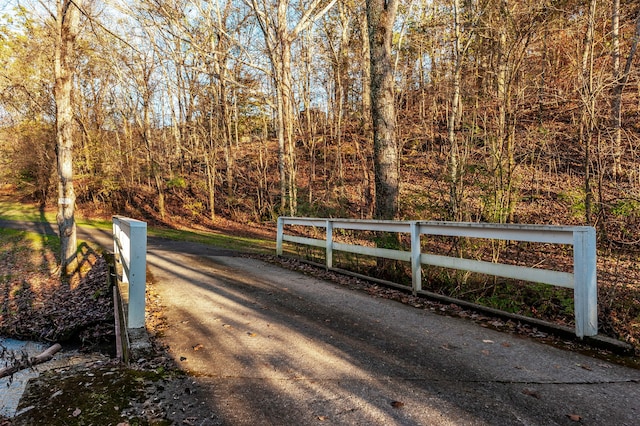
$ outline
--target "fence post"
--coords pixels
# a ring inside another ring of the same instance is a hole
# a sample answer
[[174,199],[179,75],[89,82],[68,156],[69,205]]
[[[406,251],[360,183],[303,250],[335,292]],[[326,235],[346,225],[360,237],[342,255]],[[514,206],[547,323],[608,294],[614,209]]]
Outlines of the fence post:
[[[121,259],[126,259],[127,267],[123,267],[122,274],[122,282],[129,284],[130,282],[130,255],[131,251],[130,244],[130,235],[129,223],[126,221],[119,221],[118,226],[118,240],[120,247],[120,258],[122,263],[124,263]],[[129,231],[123,230],[123,224]]]
[[412,280],[412,286],[413,294],[415,295],[422,290],[421,248],[421,243],[420,228],[417,222],[410,222],[411,248],[411,258]]
[[276,248],[276,252],[277,256],[282,256],[283,250],[283,233],[284,221],[283,217],[279,216],[277,220],[277,233]]
[[113,249],[114,259],[117,257],[119,252],[118,247],[118,242],[119,224],[119,220],[117,217],[113,216],[112,221],[112,231],[114,243],[113,244]]
[[581,338],[585,336],[593,336],[597,335],[598,328],[597,315],[597,295],[596,250],[596,235],[594,227],[580,227],[573,231],[574,267],[574,308],[577,337]]
[[327,270],[333,267],[333,222],[329,218],[326,222],[326,266]]
[[147,223],[139,221],[131,221],[128,246],[130,266],[129,291],[128,328],[142,328],[145,324],[145,301],[146,279],[146,263],[147,241]]

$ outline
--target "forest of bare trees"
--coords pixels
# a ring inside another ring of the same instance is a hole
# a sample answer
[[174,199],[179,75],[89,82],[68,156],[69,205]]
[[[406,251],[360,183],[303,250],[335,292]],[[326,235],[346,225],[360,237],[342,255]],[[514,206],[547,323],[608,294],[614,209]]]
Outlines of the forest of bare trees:
[[[150,0],[20,1],[0,5],[0,123],[2,131],[2,181],[50,206],[59,200],[56,154],[70,148],[58,139],[62,119],[59,49],[70,47],[60,36],[60,4],[77,8],[77,22],[68,59],[70,124],[66,126],[73,148],[73,192],[78,203],[106,213],[137,211],[163,222],[174,216],[215,219],[217,215],[241,221],[271,220],[278,215],[338,216],[595,225],[602,243],[637,248],[640,211],[640,85],[637,46],[640,35],[640,3],[615,0],[431,0],[388,1],[322,0]],[[391,19],[388,35],[381,34],[385,20]],[[381,15],[372,11],[378,2],[384,9]],[[378,58],[389,59],[382,70]]]

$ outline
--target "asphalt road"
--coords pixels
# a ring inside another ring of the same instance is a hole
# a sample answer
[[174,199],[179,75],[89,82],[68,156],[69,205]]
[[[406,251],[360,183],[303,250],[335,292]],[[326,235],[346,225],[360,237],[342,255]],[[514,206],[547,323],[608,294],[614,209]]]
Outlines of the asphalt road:
[[[149,239],[148,268],[153,278],[153,287],[165,308],[168,327],[161,338],[178,365],[192,374],[204,397],[201,404],[212,415],[199,424],[304,425],[313,424],[380,425],[640,425],[640,371],[544,345],[533,340],[487,329],[467,320],[442,316],[282,269],[259,260],[234,256],[232,252],[190,243]],[[85,230],[80,237],[110,246],[108,232]]]

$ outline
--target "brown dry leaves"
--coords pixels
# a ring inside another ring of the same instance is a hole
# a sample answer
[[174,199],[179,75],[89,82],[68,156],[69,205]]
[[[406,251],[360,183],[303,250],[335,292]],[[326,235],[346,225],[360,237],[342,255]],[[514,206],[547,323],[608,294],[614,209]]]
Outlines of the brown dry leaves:
[[[88,247],[83,246],[80,266],[77,273],[68,280],[61,280],[52,268],[51,253],[43,250],[39,255],[17,246],[26,242],[18,242],[12,247],[3,247],[5,254],[0,260],[0,334],[7,337],[54,342],[63,342],[77,337],[87,345],[99,342],[113,334],[112,325],[113,311],[112,294],[107,284],[107,267],[104,259]],[[40,258],[40,264],[34,264]]]

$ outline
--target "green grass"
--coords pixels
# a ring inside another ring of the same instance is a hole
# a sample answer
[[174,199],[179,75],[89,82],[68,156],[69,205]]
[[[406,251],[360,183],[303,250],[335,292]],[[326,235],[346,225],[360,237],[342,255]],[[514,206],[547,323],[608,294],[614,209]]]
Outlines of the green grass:
[[[205,244],[248,253],[273,253],[275,249],[275,241],[262,239],[242,237],[217,233],[149,227],[148,236]],[[56,223],[55,212],[41,212],[35,205],[4,201],[0,201],[0,219],[20,221],[42,222],[47,221],[51,223]],[[76,217],[77,224],[82,227],[107,230],[112,228],[112,222],[98,219]],[[42,241],[42,236],[37,237]]]
[[52,212],[46,212],[43,214],[35,205],[27,204],[11,201],[0,201],[0,219],[9,220],[39,222],[45,220],[51,222],[55,222],[57,216]]
[[55,250],[59,248],[59,238],[56,236],[48,236],[30,232],[23,231],[4,228],[0,228],[0,246],[12,246],[16,249],[29,250],[42,250],[44,249]]
[[161,228],[148,228],[148,236],[205,244],[228,249],[233,250],[251,253],[267,253],[272,254],[275,250],[275,241],[261,239],[233,236],[222,234],[201,232],[180,230]]

